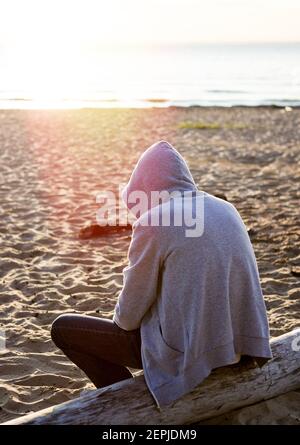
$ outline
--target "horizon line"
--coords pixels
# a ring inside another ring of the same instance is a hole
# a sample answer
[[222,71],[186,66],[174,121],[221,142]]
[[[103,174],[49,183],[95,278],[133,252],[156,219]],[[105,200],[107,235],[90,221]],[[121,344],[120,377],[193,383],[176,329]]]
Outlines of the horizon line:
[[[234,40],[230,40],[226,41],[222,40],[210,40],[188,41],[153,41],[130,41],[126,42],[122,41],[118,42],[85,42],[78,46],[82,49],[84,48],[88,49],[89,48],[105,47],[103,48],[128,47],[146,47],[153,46],[151,47],[168,46],[183,46],[218,45],[295,45],[300,44],[300,39],[298,40],[248,40],[250,41],[242,40],[238,41]],[[5,47],[17,47],[20,45],[10,42],[0,42],[0,48]],[[72,47],[72,44],[67,46]]]

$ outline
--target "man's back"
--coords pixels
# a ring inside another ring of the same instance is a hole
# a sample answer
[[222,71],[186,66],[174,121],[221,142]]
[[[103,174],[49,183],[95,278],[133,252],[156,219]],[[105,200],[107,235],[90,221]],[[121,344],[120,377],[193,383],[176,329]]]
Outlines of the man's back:
[[[229,203],[197,190],[186,165],[178,153],[168,144],[163,142],[152,147],[141,159],[131,179],[128,192],[141,186],[148,197],[156,186],[161,192],[163,185],[168,192],[187,192],[187,197],[167,199],[163,204],[150,207],[136,222],[129,252],[129,265],[124,271],[124,287],[119,297],[115,312],[114,319],[120,327],[128,330],[141,328],[142,356],[145,378],[150,391],[158,404],[164,405],[175,400],[198,385],[214,368],[233,363],[238,355],[247,355],[268,360],[271,356],[268,324],[255,257],[246,229],[236,209]],[[160,161],[161,171],[147,173],[156,160]],[[182,215],[182,224],[177,224]],[[194,233],[191,223],[195,222]],[[171,224],[163,224],[169,219]]]

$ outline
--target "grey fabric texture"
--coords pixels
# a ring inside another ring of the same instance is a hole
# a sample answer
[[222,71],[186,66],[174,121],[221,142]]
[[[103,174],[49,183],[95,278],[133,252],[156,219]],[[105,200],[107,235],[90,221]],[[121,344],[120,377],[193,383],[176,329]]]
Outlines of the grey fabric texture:
[[[177,150],[166,141],[160,141],[147,149],[140,158],[124,191],[123,197],[129,207],[128,198],[132,191],[141,190],[150,196],[151,191],[171,191],[190,192],[186,198],[173,198],[153,207],[150,203],[135,222],[128,256],[129,264],[124,270],[124,283],[115,308],[113,319],[118,326],[126,330],[140,329],[142,342],[141,351],[146,384],[159,407],[170,404],[199,385],[214,369],[233,363],[238,355],[245,355],[257,358],[258,363],[262,364],[272,357],[269,342],[269,329],[265,305],[260,284],[258,269],[253,249],[245,226],[236,208],[230,203],[198,190],[186,163]],[[204,230],[200,237],[186,237],[186,225],[147,225],[151,219],[171,211],[172,218],[178,212],[194,210],[199,199],[203,199],[203,210],[198,218],[203,218]]]

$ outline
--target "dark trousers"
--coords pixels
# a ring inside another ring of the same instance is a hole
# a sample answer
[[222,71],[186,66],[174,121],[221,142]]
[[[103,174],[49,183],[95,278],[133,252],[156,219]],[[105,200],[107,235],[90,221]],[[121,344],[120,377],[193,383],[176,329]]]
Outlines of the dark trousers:
[[127,368],[142,369],[141,350],[141,343],[140,330],[126,331],[118,327],[112,320],[94,317],[75,314],[60,315],[53,323],[51,330],[51,335],[52,339],[58,348],[62,350],[66,356],[82,370],[83,370],[96,387],[100,388],[134,376],[131,373]]

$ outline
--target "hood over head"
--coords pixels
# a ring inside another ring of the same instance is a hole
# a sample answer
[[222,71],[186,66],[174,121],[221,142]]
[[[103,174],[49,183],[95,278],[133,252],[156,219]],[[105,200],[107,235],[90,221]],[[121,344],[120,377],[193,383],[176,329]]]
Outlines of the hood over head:
[[151,209],[151,192],[155,191],[159,192],[166,191],[170,193],[175,191],[182,192],[189,191],[196,192],[197,188],[191,173],[184,159],[174,147],[169,143],[165,141],[159,141],[148,148],[140,157],[133,171],[129,181],[122,194],[123,199],[130,211],[135,206],[136,202],[131,202],[130,195],[134,192],[142,192],[146,193],[148,200],[148,209]]

